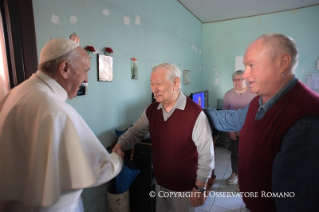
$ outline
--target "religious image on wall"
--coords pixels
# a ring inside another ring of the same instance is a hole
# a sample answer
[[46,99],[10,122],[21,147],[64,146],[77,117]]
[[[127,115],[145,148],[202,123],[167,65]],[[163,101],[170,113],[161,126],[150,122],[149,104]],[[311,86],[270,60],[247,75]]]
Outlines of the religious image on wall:
[[99,54],[99,81],[113,81],[113,57]]
[[131,57],[131,78],[134,79],[138,79],[138,72],[137,63],[137,59],[133,57],[132,59]]

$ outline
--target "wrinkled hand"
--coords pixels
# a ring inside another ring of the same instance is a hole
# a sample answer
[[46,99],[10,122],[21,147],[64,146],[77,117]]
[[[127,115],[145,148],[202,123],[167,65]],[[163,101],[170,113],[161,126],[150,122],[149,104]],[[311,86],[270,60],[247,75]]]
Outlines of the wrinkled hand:
[[237,140],[237,137],[236,132],[229,132],[229,137],[233,140]]
[[191,207],[196,207],[200,206],[204,204],[206,199],[205,192],[201,193],[194,187],[191,192],[189,199],[191,204]]
[[122,159],[123,161],[124,159],[125,152],[124,154],[123,150],[122,145],[120,144],[116,144],[112,150],[112,152],[113,152],[119,155]]

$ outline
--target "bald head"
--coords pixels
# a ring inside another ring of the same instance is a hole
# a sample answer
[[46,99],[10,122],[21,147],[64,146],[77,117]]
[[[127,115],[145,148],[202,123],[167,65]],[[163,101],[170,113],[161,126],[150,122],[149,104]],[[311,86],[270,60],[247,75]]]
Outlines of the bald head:
[[298,64],[299,56],[297,48],[293,39],[285,35],[281,34],[273,33],[268,33],[270,34],[265,34],[260,36],[255,40],[257,41],[261,40],[268,50],[269,50],[270,56],[273,59],[277,58],[280,54],[287,54],[290,56],[291,60],[289,68],[293,73]]

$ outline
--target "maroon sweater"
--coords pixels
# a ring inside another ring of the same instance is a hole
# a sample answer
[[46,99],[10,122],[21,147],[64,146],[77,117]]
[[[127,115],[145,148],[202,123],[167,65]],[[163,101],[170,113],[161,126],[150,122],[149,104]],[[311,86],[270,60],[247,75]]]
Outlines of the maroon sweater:
[[170,190],[177,191],[186,191],[190,190],[194,187],[197,175],[196,174],[198,162],[198,154],[197,149],[192,138],[192,131],[199,114],[202,110],[197,104],[188,98],[187,99],[185,110],[176,109],[170,117],[164,122],[163,113],[161,109],[157,109],[159,103],[153,103],[147,108],[146,112],[149,122],[149,129],[152,142],[153,162],[154,172],[157,184],[158,184]]
[[276,206],[273,198],[262,197],[262,191],[267,192],[272,192],[272,165],[277,154],[281,149],[282,140],[284,136],[295,123],[300,119],[306,116],[313,115],[319,116],[319,97],[298,80],[294,87],[278,100],[267,112],[260,120],[255,120],[256,114],[259,106],[258,101],[258,97],[254,98],[250,104],[244,125],[241,131],[241,135],[238,156],[238,180],[241,192],[258,192],[258,198],[254,197],[251,198],[243,196],[244,201],[247,207],[253,212],[269,212],[276,211]]

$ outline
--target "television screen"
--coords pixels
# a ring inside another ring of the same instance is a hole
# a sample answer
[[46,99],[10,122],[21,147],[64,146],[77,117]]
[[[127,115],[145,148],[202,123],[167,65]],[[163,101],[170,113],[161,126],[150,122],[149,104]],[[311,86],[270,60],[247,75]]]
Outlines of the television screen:
[[189,99],[190,98],[199,105],[203,108],[207,108],[209,107],[208,98],[208,90],[204,90],[206,91],[201,91],[192,93],[189,95]]

